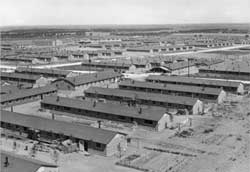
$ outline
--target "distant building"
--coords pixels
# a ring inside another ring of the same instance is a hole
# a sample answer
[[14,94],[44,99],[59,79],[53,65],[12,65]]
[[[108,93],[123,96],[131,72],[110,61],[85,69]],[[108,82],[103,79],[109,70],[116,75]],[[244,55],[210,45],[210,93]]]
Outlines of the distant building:
[[37,75],[42,76],[46,78],[57,78],[61,77],[65,78],[67,77],[74,76],[72,72],[64,70],[53,69],[49,69],[43,68],[44,69],[34,68],[22,67],[18,67],[15,71],[15,73],[28,74],[33,75]]
[[189,42],[188,45],[196,47],[206,48],[210,48],[221,47],[232,46],[233,44],[232,42],[222,41],[196,41],[194,42]]
[[250,81],[250,63],[247,61],[235,62],[231,61],[233,62],[224,63],[216,65],[212,65],[214,66],[199,69],[199,74],[198,72],[197,76],[207,78],[205,77],[212,78],[230,79],[232,80],[245,80]]
[[140,91],[154,93],[162,94],[166,94],[178,96],[182,96],[195,98],[208,102],[214,102],[221,103],[225,100],[226,94],[226,92],[221,89],[215,88],[202,87],[192,86],[183,85],[169,84],[152,83],[148,82],[130,81],[124,81],[119,84],[119,88],[121,89],[128,90]]
[[159,52],[163,53],[172,52],[181,51],[194,50],[194,46],[136,46],[138,47],[133,47],[127,48],[127,51],[130,52],[136,52],[153,53],[159,53]]
[[14,73],[5,72],[1,72],[0,74],[1,80],[8,82],[8,81],[12,82],[21,83],[28,83],[33,85],[33,87],[39,87],[47,85],[49,82],[49,80],[41,76],[28,74]]
[[198,66],[195,62],[191,61],[179,61],[181,62],[176,62],[165,64],[158,66],[156,66],[151,69],[150,68],[150,72],[154,72],[167,73],[174,75],[185,75],[198,73]]
[[110,35],[110,32],[85,32],[85,36],[93,37],[91,36],[95,37],[99,37],[108,36]]
[[106,84],[109,83],[116,82],[123,77],[122,76],[122,75],[118,73],[109,71],[105,71],[107,72],[102,72],[90,74],[85,74],[73,77],[63,78],[56,79],[56,80],[52,82],[52,85],[61,90],[74,90],[78,89],[83,91],[84,90],[91,86],[98,86],[99,84],[106,83]]
[[175,76],[151,75],[145,80],[148,82],[158,83],[167,84],[186,85],[193,86],[204,87],[217,88],[221,88],[226,91],[229,92],[239,93],[242,94],[245,92],[244,89],[244,84],[240,82],[232,81],[227,81],[212,79],[208,79],[189,77]]
[[51,86],[44,86],[46,87],[32,88],[33,89],[12,90],[12,91],[5,94],[1,95],[1,101],[0,99],[1,107],[7,107],[25,103],[43,99],[44,97],[49,95],[53,95],[57,93],[57,89]]

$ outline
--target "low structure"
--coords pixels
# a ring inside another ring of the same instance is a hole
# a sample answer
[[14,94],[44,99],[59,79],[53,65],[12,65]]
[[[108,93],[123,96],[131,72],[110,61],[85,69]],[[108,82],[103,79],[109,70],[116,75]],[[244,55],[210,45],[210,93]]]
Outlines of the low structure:
[[21,63],[34,64],[38,63],[37,59],[24,57],[19,57],[5,56],[6,57],[1,57],[1,61],[11,62],[18,63],[18,62]]
[[232,92],[242,94],[245,92],[244,88],[244,84],[240,82],[232,81],[221,80],[211,79],[196,78],[192,77],[175,76],[157,75],[151,75],[145,79],[147,80],[145,81],[155,83],[171,84],[182,85],[195,86],[204,87],[217,88],[221,88],[226,91],[228,92]]
[[191,42],[187,44],[193,46],[197,47],[206,48],[210,48],[221,47],[232,46],[233,44],[232,42],[216,41],[204,42],[206,41],[198,41],[194,42]]
[[51,163],[43,162],[35,159],[27,158],[29,157],[19,155],[4,151],[1,151],[1,170],[8,172],[59,172],[59,167],[56,165]]
[[222,68],[217,67],[211,68],[205,68],[199,69],[199,71],[198,76],[203,77],[207,77],[227,79],[236,80],[243,80],[250,81],[250,66],[247,66],[247,63],[246,65],[237,67],[232,67],[226,68],[220,67]]
[[194,74],[199,72],[197,64],[193,61],[181,61],[179,62],[172,62],[167,64],[163,64],[159,66],[156,66],[151,69],[150,68],[150,72],[154,72],[167,73],[174,75],[183,75]]
[[141,105],[152,106],[158,106],[166,108],[181,109],[186,109],[192,114],[198,114],[203,113],[203,102],[195,98],[179,96],[174,96],[161,94],[149,93],[142,92],[136,91],[124,90],[116,89],[104,88],[96,87],[92,87],[86,90],[85,91],[85,95],[87,99],[97,99],[101,100],[102,99],[110,101],[123,102],[127,103],[129,107],[130,106],[137,106]]
[[53,95],[57,93],[57,89],[54,87],[50,86],[46,86],[44,87],[34,88],[30,89],[26,89],[18,90],[8,94],[1,95],[1,101],[0,99],[1,105],[1,107],[5,107],[12,106],[25,103],[28,102],[39,100],[44,98],[44,96]]
[[165,128],[165,122],[166,118],[165,109],[159,108],[153,110],[131,107],[109,103],[93,102],[90,101],[67,98],[53,96],[51,97],[46,97],[41,103],[41,107],[47,109],[75,114],[83,116],[91,117],[109,120],[130,123],[135,123],[135,122],[139,125],[146,126],[154,129],[159,132]]
[[51,78],[58,78],[62,77],[63,78],[73,76],[72,72],[64,70],[50,69],[42,68],[44,69],[34,68],[23,67],[19,67],[14,71],[17,73],[33,75],[37,75],[42,76],[46,78],[50,77]]
[[124,63],[106,62],[104,61],[105,62],[101,61],[101,62],[90,61],[92,62],[87,61],[83,61],[81,65],[85,67],[93,68],[97,68],[100,69],[98,68],[107,69],[112,69],[118,71],[124,71],[129,70],[129,68],[133,65]]
[[141,63],[137,62],[135,63],[128,61],[119,62],[107,61],[103,61],[97,62],[93,61],[89,62],[90,61],[84,61],[81,65],[85,67],[88,67],[92,69],[111,69],[115,71],[125,72],[126,71],[133,71],[143,69],[150,68],[149,64],[145,63]]
[[28,74],[17,73],[1,72],[0,74],[1,80],[8,82],[8,81],[12,82],[16,82],[25,83],[33,84],[33,87],[39,87],[47,85],[49,82],[49,80],[41,76]]
[[190,46],[192,45],[188,46],[140,46],[127,48],[127,51],[130,52],[136,52],[153,53],[159,53],[159,52],[163,53],[172,52],[181,51],[194,50],[194,46]]
[[1,126],[4,130],[11,131],[15,134],[25,136],[31,139],[36,140],[58,140],[62,141],[70,140],[78,145],[78,149],[84,151],[95,154],[99,154],[105,156],[111,156],[120,153],[118,148],[120,145],[121,150],[126,148],[126,142],[123,135],[117,133],[117,132],[106,130],[99,128],[95,128],[90,126],[60,121],[53,120],[36,116],[29,115],[1,110]]
[[129,80],[123,82],[119,84],[119,89],[130,90],[139,91],[155,93],[166,94],[178,96],[183,96],[188,97],[197,98],[204,101],[211,102],[216,102],[221,103],[225,100],[226,94],[226,92],[221,89],[215,88],[202,87],[192,86],[182,85],[170,84],[152,83],[148,82],[130,81]]
[[82,90],[82,91],[91,86],[97,86],[102,84],[105,83],[117,82],[123,76],[122,74],[110,71],[105,71],[107,72],[102,72],[89,74],[85,74],[73,77],[64,78],[60,78],[52,82],[52,85],[61,90],[77,90],[75,89]]

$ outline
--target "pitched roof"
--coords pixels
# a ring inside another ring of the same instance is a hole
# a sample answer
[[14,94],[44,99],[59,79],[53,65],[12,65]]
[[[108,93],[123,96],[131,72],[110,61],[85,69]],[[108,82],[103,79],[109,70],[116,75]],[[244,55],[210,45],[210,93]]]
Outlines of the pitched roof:
[[100,143],[107,144],[116,136],[117,132],[92,127],[85,125],[83,125],[72,123],[62,121],[58,121],[45,118],[42,118],[37,116],[27,115],[19,113],[1,110],[1,116],[0,120],[4,122],[6,122],[18,125],[30,127],[35,129],[57,133],[62,133],[68,136],[72,136],[80,139],[92,141]]
[[121,86],[126,86],[143,88],[156,89],[174,91],[183,92],[196,93],[214,95],[219,95],[221,91],[221,89],[216,88],[200,87],[194,86],[180,85],[170,84],[152,83],[148,82],[132,81],[127,80],[127,81],[122,82],[118,85]]
[[[44,162],[34,159],[28,158],[28,157],[15,154],[11,153],[12,152],[1,151],[1,168],[4,172],[6,168],[7,171],[16,172],[35,172],[41,167],[52,167],[57,168],[57,165],[52,164],[50,163]],[[3,167],[4,162],[6,157],[8,157],[8,160],[10,164],[8,167]]]
[[16,72],[25,73],[30,73],[40,75],[45,74],[60,75],[64,77],[65,77],[71,72],[69,71],[63,70],[47,69],[32,68],[22,67],[18,67],[16,70]]
[[97,112],[115,115],[118,116],[124,116],[136,118],[149,120],[158,121],[161,119],[165,112],[165,109],[161,108],[157,108],[157,110],[145,110],[143,109],[141,115],[138,111],[138,108],[124,106],[122,105],[113,104],[109,103],[105,103],[97,102],[95,107],[93,107],[93,102],[88,101],[84,100],[80,100],[68,98],[60,97],[59,99],[55,96],[51,96],[49,97],[45,97],[42,103],[51,104],[65,107],[69,107],[79,109]]
[[41,78],[41,76],[28,74],[16,73],[5,72],[1,72],[0,74],[2,79],[2,77],[5,77],[19,79],[23,79],[32,80],[36,81],[37,80],[40,78]]
[[78,86],[82,85],[99,81],[101,81],[118,77],[122,76],[122,74],[116,72],[110,71],[103,71],[105,72],[93,73],[89,74],[85,74],[73,77],[61,78],[54,81],[53,82],[53,83],[58,81],[60,80],[64,80],[71,83],[72,85],[77,86]]
[[147,100],[161,102],[171,103],[185,105],[193,106],[197,101],[197,99],[189,97],[180,96],[176,96],[161,94],[151,93],[135,91],[126,90],[116,89],[105,88],[97,87],[90,87],[89,89],[85,90],[85,93],[89,93],[103,95],[114,96],[122,98],[126,98],[134,100],[136,99],[139,100]]
[[36,88],[28,89],[24,89],[16,91],[10,94],[6,94],[1,96],[1,100],[0,101],[1,103],[14,100],[27,97],[31,96],[38,95],[54,91],[58,90],[54,87],[49,85],[47,86]]
[[229,72],[229,71],[233,72],[237,72],[248,73],[250,74],[250,65],[249,61],[225,61],[227,62],[217,64],[210,67],[207,67],[203,69],[203,68],[199,70],[203,70],[206,69],[204,70],[217,71],[225,71]]
[[178,84],[176,85],[183,83],[188,85],[197,84],[198,84],[210,87],[208,86],[210,85],[224,87],[235,87],[237,88],[239,86],[240,82],[232,81],[226,81],[218,80],[206,79],[190,77],[178,76],[155,75],[151,75],[146,78],[147,81],[151,80],[154,81],[167,82],[172,83],[170,82],[175,82]]
[[103,67],[107,66],[108,67],[115,67],[113,68],[118,67],[125,67],[129,68],[132,64],[130,64],[123,62],[125,63],[119,62],[104,61],[96,62],[94,61],[90,63],[89,61],[83,61],[82,64],[83,65],[93,66],[92,65]]

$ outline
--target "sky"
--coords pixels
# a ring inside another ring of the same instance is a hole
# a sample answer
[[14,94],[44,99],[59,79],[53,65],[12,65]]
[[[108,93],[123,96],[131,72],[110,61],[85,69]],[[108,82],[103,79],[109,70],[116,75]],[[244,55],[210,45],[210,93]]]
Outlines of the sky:
[[78,25],[113,24],[175,24],[198,23],[239,23],[250,22],[250,0],[1,0],[0,7],[0,26],[25,25]]

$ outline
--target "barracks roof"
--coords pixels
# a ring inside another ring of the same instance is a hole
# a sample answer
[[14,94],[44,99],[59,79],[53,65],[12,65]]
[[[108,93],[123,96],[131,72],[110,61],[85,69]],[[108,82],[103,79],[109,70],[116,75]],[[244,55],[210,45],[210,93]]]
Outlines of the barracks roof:
[[40,77],[41,79],[41,76],[28,74],[17,73],[3,72],[2,72],[0,73],[1,77],[2,78],[6,77],[9,78],[22,79],[33,80],[35,81],[39,79]]
[[52,131],[55,133],[62,133],[66,135],[75,137],[80,139],[92,141],[100,143],[107,144],[116,136],[117,132],[91,127],[86,125],[82,125],[73,123],[66,122],[53,120],[36,116],[22,114],[20,113],[13,112],[1,110],[1,121],[10,123],[18,125],[25,126],[45,131]]
[[221,89],[217,88],[202,87],[192,86],[183,85],[167,84],[156,83],[146,82],[133,81],[126,80],[128,81],[121,82],[118,87],[123,86],[136,87],[143,88],[156,89],[174,91],[183,92],[196,93],[212,95],[219,95],[221,91]]
[[1,95],[1,99],[0,101],[1,103],[14,100],[27,97],[32,96],[38,95],[54,91],[58,90],[54,87],[50,86],[43,86],[45,87],[41,87],[29,89],[24,89],[15,91],[9,94],[7,94]]
[[55,75],[59,75],[63,77],[66,77],[69,73],[70,75],[70,71],[63,70],[47,69],[30,68],[24,67],[18,67],[16,70],[16,72],[23,73],[30,73],[39,75],[48,74]]
[[227,61],[229,62],[221,63],[217,64],[210,67],[208,67],[200,69],[202,72],[202,70],[213,71],[221,71],[241,73],[246,73],[250,74],[250,65],[249,61],[240,61],[242,62],[236,61],[231,61],[233,62]]
[[115,96],[117,97],[130,99],[135,100],[135,99],[140,100],[147,100],[161,102],[171,103],[184,105],[193,106],[197,101],[197,99],[188,97],[180,96],[174,96],[163,94],[150,93],[135,91],[126,90],[116,89],[105,88],[97,87],[90,87],[89,89],[85,90],[85,93],[89,93],[103,95]]
[[155,75],[151,75],[146,78],[147,81],[154,81],[167,82],[171,83],[172,82],[181,83],[185,83],[189,85],[194,84],[198,84],[206,86],[206,84],[209,88],[209,85],[225,87],[235,87],[237,88],[239,86],[240,82],[230,81],[215,80],[209,79],[196,78],[192,77],[175,76],[171,76]]
[[93,73],[89,74],[85,74],[73,77],[62,78],[56,79],[58,80],[53,81],[53,83],[62,80],[64,80],[70,83],[75,86],[78,86],[95,82],[99,81],[103,81],[105,80],[114,78],[122,76],[122,74],[116,72],[108,71],[104,71],[106,72]]
[[143,109],[141,115],[138,111],[138,108],[123,106],[125,105],[120,105],[109,103],[105,103],[97,102],[95,107],[93,107],[93,102],[88,101],[84,100],[80,100],[68,98],[61,97],[58,99],[59,98],[55,96],[51,96],[49,97],[45,97],[42,103],[49,104],[57,105],[59,106],[68,107],[85,110],[103,113],[115,115],[120,116],[124,116],[136,118],[149,120],[158,121],[161,119],[165,112],[165,109],[161,108],[157,108],[157,110],[145,110]]

